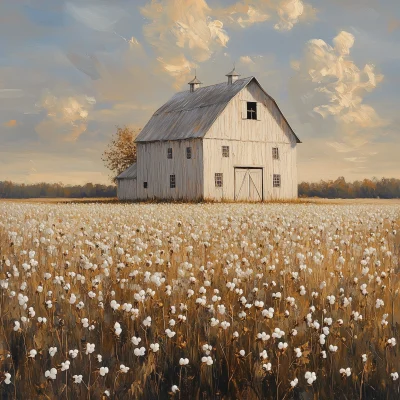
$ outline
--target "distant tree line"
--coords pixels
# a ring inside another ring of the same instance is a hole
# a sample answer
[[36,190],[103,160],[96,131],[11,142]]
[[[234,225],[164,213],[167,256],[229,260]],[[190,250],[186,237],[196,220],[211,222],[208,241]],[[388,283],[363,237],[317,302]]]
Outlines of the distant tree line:
[[400,198],[400,179],[390,178],[385,178],[379,179],[375,178],[371,179],[365,179],[361,181],[347,182],[344,177],[339,177],[338,179],[329,181],[321,181],[317,183],[310,183],[304,182],[300,183],[298,188],[300,197],[342,198],[381,198],[385,199],[394,198]]
[[[375,179],[365,179],[361,181],[346,182],[345,178],[341,177],[333,181],[322,181],[314,183],[303,182],[299,184],[299,197],[306,197],[337,198],[381,198],[385,199],[394,198],[400,198],[400,179],[389,178]],[[88,183],[84,185],[64,185],[61,183],[52,183],[20,184],[9,181],[0,181],[0,198],[91,198],[107,198],[116,197],[117,193],[115,185],[105,185]]]
[[0,181],[0,198],[51,198],[105,198],[116,197],[116,185],[105,185],[88,183],[84,185],[64,185],[61,183],[46,183],[24,184],[20,184],[9,181]]

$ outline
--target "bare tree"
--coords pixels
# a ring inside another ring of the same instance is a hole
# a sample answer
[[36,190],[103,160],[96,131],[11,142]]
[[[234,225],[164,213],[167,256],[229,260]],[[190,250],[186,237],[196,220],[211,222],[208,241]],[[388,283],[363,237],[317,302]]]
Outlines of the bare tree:
[[122,127],[117,126],[117,131],[113,136],[111,141],[102,156],[102,160],[107,168],[113,173],[112,180],[115,182],[117,176],[136,161],[136,145],[134,141],[141,129],[133,129],[126,126]]

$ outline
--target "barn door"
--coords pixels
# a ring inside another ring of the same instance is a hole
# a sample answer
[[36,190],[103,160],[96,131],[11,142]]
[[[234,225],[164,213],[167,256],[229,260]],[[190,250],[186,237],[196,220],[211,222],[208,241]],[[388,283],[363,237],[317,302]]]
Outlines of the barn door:
[[238,201],[244,201],[248,200],[248,169],[236,168],[235,169],[235,200]]
[[262,201],[262,169],[250,169],[249,172],[249,200],[252,201]]
[[235,168],[235,201],[263,201],[263,195],[262,188],[263,190],[262,179],[262,168]]

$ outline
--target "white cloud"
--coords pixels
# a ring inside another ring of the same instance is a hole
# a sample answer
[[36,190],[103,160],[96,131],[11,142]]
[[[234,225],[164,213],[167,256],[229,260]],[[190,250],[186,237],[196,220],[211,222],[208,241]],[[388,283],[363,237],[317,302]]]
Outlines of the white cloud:
[[271,20],[276,30],[285,31],[291,30],[301,19],[306,19],[315,14],[315,10],[303,0],[240,0],[234,5],[221,8],[211,8],[205,0],[149,0],[148,4],[141,8],[142,15],[149,21],[143,28],[145,38],[155,49],[158,61],[162,64],[162,70],[175,78],[175,87],[179,87],[184,82],[193,74],[192,70],[202,63],[206,62],[220,50],[228,46],[229,40],[229,35],[226,30],[226,26],[247,28],[255,24]]
[[264,13],[258,9],[254,8],[255,7],[248,6],[247,12],[244,15],[237,18],[237,22],[240,26],[244,28],[253,25],[253,24],[267,21],[270,17],[268,14]]
[[150,21],[144,28],[144,34],[149,43],[153,45],[158,55],[157,59],[163,64],[163,69],[180,82],[185,81],[189,75],[191,70],[197,63],[207,61],[218,50],[227,46],[229,37],[223,28],[223,24],[220,20],[210,17],[211,11],[205,0],[153,0],[141,9],[142,14]]
[[58,97],[47,91],[43,95],[38,107],[45,111],[48,118],[40,122],[36,127],[37,132],[42,136],[50,139],[61,134],[64,141],[76,141],[82,133],[86,132],[89,113],[93,106],[96,102],[95,98],[86,96],[64,96]]
[[329,144],[340,152],[345,152],[347,148],[359,148],[374,136],[372,130],[385,125],[385,121],[380,118],[373,107],[363,103],[366,93],[373,91],[383,79],[383,75],[376,73],[373,64],[368,64],[360,69],[350,58],[350,53],[355,41],[354,35],[343,30],[333,40],[333,46],[320,39],[315,39],[308,42],[301,60],[292,62],[292,66],[297,72],[292,82],[292,96],[297,102],[300,112],[304,115],[319,115],[325,120],[334,119],[340,141]]
[[277,13],[279,16],[279,21],[275,25],[275,29],[285,31],[291,30],[297,22],[298,22],[304,11],[304,3],[300,0],[285,0],[277,3]]

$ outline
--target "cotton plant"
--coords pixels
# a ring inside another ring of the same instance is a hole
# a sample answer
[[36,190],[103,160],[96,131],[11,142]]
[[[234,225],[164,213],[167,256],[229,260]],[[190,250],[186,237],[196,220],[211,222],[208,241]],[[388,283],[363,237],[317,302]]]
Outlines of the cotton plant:
[[[364,384],[381,391],[379,371],[387,371],[387,390],[395,390],[398,384],[397,361],[397,339],[392,330],[392,295],[396,311],[396,287],[400,279],[396,270],[399,211],[392,207],[384,207],[378,211],[368,206],[289,205],[273,204],[264,209],[252,204],[230,205],[139,205],[80,204],[58,205],[21,205],[15,209],[0,203],[7,217],[0,222],[1,267],[0,290],[6,305],[19,311],[11,319],[5,314],[7,339],[25,338],[26,368],[37,369],[53,388],[65,383],[70,398],[73,390],[83,390],[94,382],[88,375],[104,382],[103,395],[110,399],[132,376],[143,386],[138,370],[147,362],[158,370],[168,358],[177,366],[177,376],[166,381],[171,397],[182,398],[193,396],[184,382],[186,375],[198,370],[200,381],[221,379],[220,363],[223,359],[229,375],[240,390],[250,360],[255,360],[258,371],[252,384],[262,394],[261,380],[269,375],[272,383],[278,375],[280,397],[289,397],[298,390],[313,391],[321,397],[329,398],[331,383],[348,389],[350,376],[364,376]],[[347,346],[354,346],[354,356],[346,358],[346,366],[339,362]],[[378,356],[372,358],[363,344],[368,336]],[[321,368],[331,372],[328,385],[325,375],[320,375]],[[79,334],[76,341],[70,336],[64,341],[66,332]],[[63,344],[59,346],[56,336],[49,335],[57,331]],[[375,322],[379,338],[371,334]],[[309,363],[311,345],[314,352],[313,363]],[[370,370],[371,362],[376,362],[376,370]],[[21,385],[17,378],[11,385]]]

